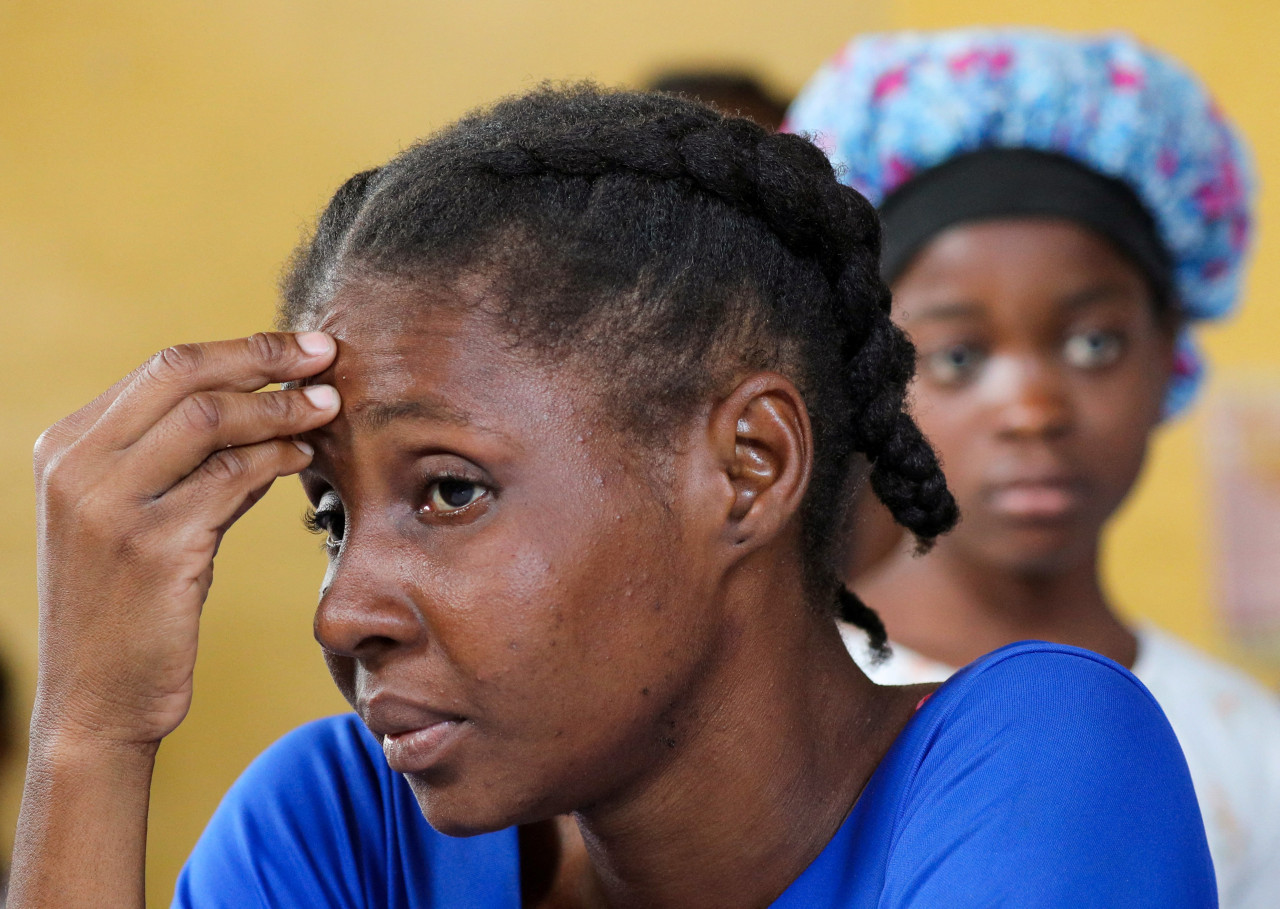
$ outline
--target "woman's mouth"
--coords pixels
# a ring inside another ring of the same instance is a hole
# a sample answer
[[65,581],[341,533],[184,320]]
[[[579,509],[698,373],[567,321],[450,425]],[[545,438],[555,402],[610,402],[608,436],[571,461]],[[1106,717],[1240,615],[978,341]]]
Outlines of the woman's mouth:
[[358,711],[368,727],[381,741],[385,758],[390,768],[397,773],[415,773],[422,772],[441,761],[447,751],[467,725],[464,717],[432,709],[383,692],[372,697],[358,699]]
[[421,773],[440,761],[445,751],[462,730],[463,721],[449,718],[421,728],[398,733],[383,735],[382,740],[383,751],[390,769],[399,773]]

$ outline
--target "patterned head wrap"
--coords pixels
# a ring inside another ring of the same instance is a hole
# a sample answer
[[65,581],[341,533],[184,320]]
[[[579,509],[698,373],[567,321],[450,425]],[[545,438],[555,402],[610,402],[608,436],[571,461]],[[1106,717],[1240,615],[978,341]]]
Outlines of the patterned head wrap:
[[[1171,262],[1174,302],[1189,324],[1230,314],[1239,294],[1243,260],[1250,241],[1255,180],[1246,148],[1200,82],[1177,62],[1123,34],[1075,36],[1043,30],[1007,28],[876,35],[855,38],[811,79],[790,108],[784,130],[812,135],[841,171],[843,180],[877,205],[914,176],[968,152],[996,148],[1022,148],[1064,156],[1129,186],[1149,212]],[[1182,331],[1166,412],[1181,410],[1194,395],[1204,369],[1187,330]]]

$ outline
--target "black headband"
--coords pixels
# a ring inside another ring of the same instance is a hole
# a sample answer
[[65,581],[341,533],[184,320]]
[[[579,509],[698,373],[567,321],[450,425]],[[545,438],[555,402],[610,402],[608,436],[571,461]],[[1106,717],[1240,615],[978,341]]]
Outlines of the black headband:
[[914,256],[936,235],[961,222],[1014,217],[1053,217],[1075,221],[1107,238],[1147,274],[1160,301],[1169,301],[1172,281],[1170,256],[1147,209],[1127,184],[1102,174],[1061,155],[1020,148],[991,148],[963,154],[919,174],[890,194],[879,207],[883,224],[882,273],[888,283],[899,277]]

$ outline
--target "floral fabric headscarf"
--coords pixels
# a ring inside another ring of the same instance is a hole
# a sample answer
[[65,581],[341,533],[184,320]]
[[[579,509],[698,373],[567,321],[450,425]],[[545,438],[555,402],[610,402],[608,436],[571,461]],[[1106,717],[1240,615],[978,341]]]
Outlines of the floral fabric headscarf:
[[[783,129],[811,136],[831,157],[845,182],[877,204],[914,176],[963,153],[986,148],[1026,148],[1063,155],[1128,185],[1150,212],[1172,261],[1176,304],[1189,322],[1221,318],[1233,310],[1239,295],[1243,263],[1251,238],[1255,180],[1246,147],[1201,83],[1179,63],[1123,34],[1072,35],[1043,30],[1006,28],[872,35],[853,39],[809,81],[791,107]],[[1191,401],[1204,369],[1187,330],[1183,331],[1166,411],[1173,414]]]

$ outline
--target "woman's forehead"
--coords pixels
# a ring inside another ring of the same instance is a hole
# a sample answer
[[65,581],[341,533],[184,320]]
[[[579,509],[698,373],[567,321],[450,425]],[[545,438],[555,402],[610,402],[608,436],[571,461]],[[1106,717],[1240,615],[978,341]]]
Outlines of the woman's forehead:
[[333,384],[342,396],[342,417],[353,430],[375,430],[408,420],[466,427],[516,437],[538,426],[553,426],[592,412],[597,399],[587,379],[577,379],[572,365],[553,368],[503,336],[483,307],[466,304],[456,296],[441,300],[442,288],[396,282],[362,283],[339,290],[316,326],[336,338],[339,352],[332,366],[313,380]]

